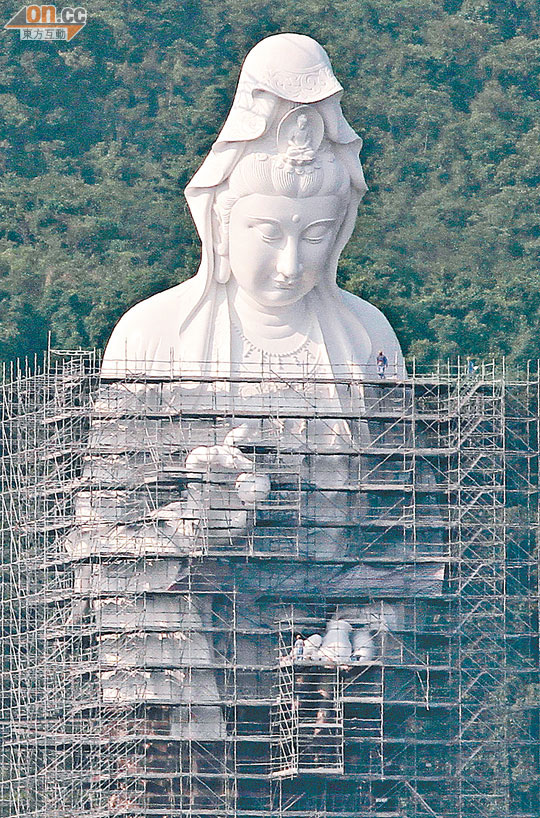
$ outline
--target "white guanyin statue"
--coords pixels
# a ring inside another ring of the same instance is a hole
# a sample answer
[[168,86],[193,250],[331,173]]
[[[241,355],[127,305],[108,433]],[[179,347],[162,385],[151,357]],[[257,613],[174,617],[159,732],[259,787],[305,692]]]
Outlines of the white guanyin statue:
[[[75,524],[65,538],[78,598],[67,625],[90,621],[96,626],[94,695],[114,713],[147,706],[148,733],[169,737],[167,762],[179,781],[190,770],[192,789],[172,805],[198,815],[197,768],[207,775],[205,742],[223,745],[223,770],[229,775],[230,727],[225,707],[232,694],[253,712],[254,733],[270,736],[270,698],[279,640],[277,629],[292,605],[312,635],[298,638],[296,662],[308,676],[316,664],[327,676],[334,666],[367,666],[382,661],[389,628],[397,632],[406,614],[390,617],[390,606],[371,609],[366,601],[440,593],[444,568],[440,561],[411,565],[417,534],[411,525],[403,447],[408,447],[408,422],[395,423],[390,393],[408,402],[403,357],[394,331],[378,308],[337,287],[337,261],[353,230],[359,203],[367,188],[358,156],[362,141],[344,119],[340,105],[341,91],[325,52],[311,37],[282,33],[259,42],[245,59],[231,112],[209,155],[185,191],[202,244],[201,268],[190,280],[137,304],[122,317],[107,344],[75,509]],[[315,706],[312,692],[296,700],[312,725],[311,738],[322,746],[338,722],[331,683],[320,683]],[[141,766],[154,776],[147,789],[157,788],[158,751],[150,738]],[[435,549],[438,533],[432,525],[421,548]],[[292,645],[283,637],[283,666],[291,662]],[[387,384],[379,385],[377,357],[388,359],[383,371]],[[188,759],[173,741],[193,740]],[[199,788],[206,811],[206,778]],[[430,486],[431,472],[426,466],[423,483]],[[425,490],[422,508],[432,515]],[[365,491],[370,480],[384,488]]]
[[266,38],[252,49],[243,65],[232,109],[209,155],[186,189],[186,197],[202,243],[202,260],[197,274],[186,282],[158,294],[134,306],[119,320],[106,349],[102,370],[106,376],[141,375],[227,375],[261,370],[288,371],[298,363],[320,374],[351,374],[361,379],[376,373],[376,357],[382,349],[389,363],[387,376],[403,376],[403,358],[395,333],[382,313],[369,303],[337,287],[336,272],[339,257],[353,230],[359,203],[367,188],[358,156],[362,141],[347,123],[340,108],[341,87],[334,75],[326,52],[311,38],[297,34],[280,34]]

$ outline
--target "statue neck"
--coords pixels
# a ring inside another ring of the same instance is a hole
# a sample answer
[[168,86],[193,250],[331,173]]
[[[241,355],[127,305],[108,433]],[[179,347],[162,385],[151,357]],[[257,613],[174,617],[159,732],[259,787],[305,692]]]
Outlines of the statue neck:
[[300,341],[309,335],[313,321],[311,311],[307,308],[306,297],[292,305],[271,307],[259,304],[246,293],[237,286],[235,282],[230,281],[230,300],[233,316],[244,334],[251,343],[270,352],[285,353],[296,347]]

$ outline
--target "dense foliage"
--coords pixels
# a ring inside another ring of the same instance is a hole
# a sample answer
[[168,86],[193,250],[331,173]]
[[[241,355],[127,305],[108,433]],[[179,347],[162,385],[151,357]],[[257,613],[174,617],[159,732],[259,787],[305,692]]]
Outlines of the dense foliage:
[[[2,32],[0,66],[0,358],[30,354],[44,347],[50,329],[55,347],[103,346],[117,318],[133,303],[194,274],[200,249],[181,191],[208,150],[229,108],[243,55],[264,35],[289,30],[311,34],[326,47],[346,92],[343,109],[366,141],[362,155],[370,190],[362,206],[357,228],[340,264],[341,284],[385,310],[407,350],[426,361],[438,356],[504,354],[516,359],[540,356],[540,81],[540,11],[536,0],[280,0],[227,1],[207,0],[92,0],[87,27],[69,44],[21,43],[13,32]],[[18,4],[0,4],[5,22],[18,8]]]

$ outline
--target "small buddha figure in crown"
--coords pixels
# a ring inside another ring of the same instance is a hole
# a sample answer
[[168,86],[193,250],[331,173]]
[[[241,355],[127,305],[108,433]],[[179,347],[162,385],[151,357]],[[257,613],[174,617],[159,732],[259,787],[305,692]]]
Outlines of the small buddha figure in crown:
[[291,131],[285,156],[287,163],[301,167],[302,165],[312,163],[315,155],[312,145],[312,135],[308,123],[308,117],[304,114],[300,114],[296,119],[296,127]]

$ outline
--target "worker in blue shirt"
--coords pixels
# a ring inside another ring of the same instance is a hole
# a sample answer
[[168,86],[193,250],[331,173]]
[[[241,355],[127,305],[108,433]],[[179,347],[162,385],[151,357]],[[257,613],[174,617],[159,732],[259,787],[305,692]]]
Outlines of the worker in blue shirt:
[[384,378],[388,364],[388,359],[381,349],[378,354],[376,359],[377,367],[377,372],[380,378]]

